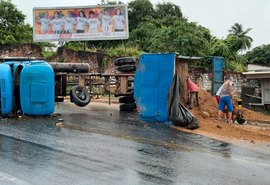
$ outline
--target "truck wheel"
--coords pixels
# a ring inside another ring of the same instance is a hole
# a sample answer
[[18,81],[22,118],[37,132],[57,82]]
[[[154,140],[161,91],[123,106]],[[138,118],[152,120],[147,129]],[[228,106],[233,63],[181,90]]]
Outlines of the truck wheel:
[[241,125],[245,122],[245,119],[242,117],[238,117],[237,120],[238,124],[242,124]]
[[71,95],[71,101],[73,101],[75,105],[82,107],[86,106],[87,105],[88,105],[91,100],[90,95],[85,87],[79,85],[75,85],[77,86],[72,87],[70,97]]
[[123,96],[125,97],[120,97],[119,99],[119,103],[134,103],[135,101],[134,97],[132,96]]
[[136,66],[134,65],[121,65],[123,66],[118,66],[116,69],[121,72],[132,72],[136,71]]
[[136,103],[128,103],[126,104],[121,104],[119,107],[121,112],[122,111],[135,111],[133,110],[137,109]]
[[114,63],[116,67],[117,66],[120,66],[128,64],[135,64],[136,61],[135,58],[129,57],[122,57],[124,58],[119,58],[115,59]]

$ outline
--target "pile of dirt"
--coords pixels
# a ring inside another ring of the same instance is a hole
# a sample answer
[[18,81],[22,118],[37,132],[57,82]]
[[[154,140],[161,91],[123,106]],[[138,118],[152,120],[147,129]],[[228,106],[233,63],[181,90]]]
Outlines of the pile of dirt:
[[218,105],[216,99],[209,93],[201,89],[199,93],[200,101],[200,107],[195,107],[191,111],[196,117],[200,123],[200,128],[196,130],[192,131],[178,127],[174,127],[177,129],[198,134],[205,135],[209,137],[226,141],[233,139],[248,141],[252,143],[264,141],[262,142],[270,142],[270,115],[266,115],[262,113],[251,110],[241,107],[235,107],[244,111],[244,116],[247,121],[242,125],[235,123],[231,126],[226,123],[226,121],[218,121],[217,118]]

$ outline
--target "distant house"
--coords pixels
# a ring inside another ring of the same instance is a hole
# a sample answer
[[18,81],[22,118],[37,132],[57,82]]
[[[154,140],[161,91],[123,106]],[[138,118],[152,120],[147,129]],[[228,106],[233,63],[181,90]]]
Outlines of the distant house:
[[270,66],[258,64],[248,64],[248,70],[247,72],[243,72],[243,75],[247,77],[245,78],[252,80],[252,79],[257,80],[260,82],[260,86],[259,89],[256,89],[255,87],[255,91],[253,95],[246,94],[246,96],[250,96],[254,98],[259,98],[262,100],[258,103],[259,102],[253,103],[255,102],[250,102],[249,105],[256,106],[263,106],[268,107],[265,105],[270,105]]

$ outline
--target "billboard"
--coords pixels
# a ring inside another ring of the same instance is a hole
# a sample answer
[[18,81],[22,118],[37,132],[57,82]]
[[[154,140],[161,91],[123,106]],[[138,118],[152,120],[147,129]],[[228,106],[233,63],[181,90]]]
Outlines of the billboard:
[[128,39],[129,36],[127,6],[123,4],[118,4],[116,5],[103,5],[91,6],[69,7],[56,7],[52,8],[46,7],[37,7],[33,9],[33,40],[36,42],[59,41],[67,41],[90,40],[113,40]]

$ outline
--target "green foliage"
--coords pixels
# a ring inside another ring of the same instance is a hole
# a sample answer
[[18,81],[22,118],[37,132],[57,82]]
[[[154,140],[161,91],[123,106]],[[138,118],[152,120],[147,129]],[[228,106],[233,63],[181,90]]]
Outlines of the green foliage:
[[155,18],[161,19],[168,16],[173,16],[179,18],[183,18],[183,13],[182,15],[181,9],[180,7],[172,3],[168,2],[162,2],[164,3],[159,3],[156,5],[155,12]]
[[253,63],[266,64],[270,65],[270,44],[266,45],[264,45],[257,47],[252,50],[248,52],[247,52],[245,56],[248,61],[248,63]]
[[235,23],[231,28],[229,31],[228,40],[229,41],[232,48],[231,49],[237,52],[237,51],[249,49],[250,48],[253,41],[253,40],[250,36],[246,35],[253,29],[251,28],[246,29],[248,30],[243,30],[243,26],[240,24],[239,23]]
[[28,43],[32,43],[32,29],[30,25],[24,23],[25,17],[25,15],[20,11],[16,8],[14,4],[12,4],[10,0],[1,0],[0,3],[0,37],[1,43],[2,45],[7,44],[15,44]]
[[52,57],[57,55],[57,52],[51,51],[42,51],[41,53],[44,58],[47,59],[51,58]]
[[69,42],[66,44],[64,45],[69,49],[71,49],[75,51],[83,50],[84,46],[83,42],[75,42],[71,41],[73,42]]
[[107,56],[103,58],[101,65],[102,70],[104,70],[108,67],[109,63],[109,57]]
[[232,71],[238,72],[242,72],[247,71],[247,68],[245,64],[238,61],[229,61],[231,62],[227,62],[226,65],[226,69]]
[[157,30],[152,33],[152,37],[150,41],[151,45],[149,47],[149,51],[154,52],[177,52],[182,55],[193,56],[204,56],[208,53],[206,49],[209,43],[209,37],[210,33],[209,30],[201,26],[199,26],[195,23],[190,23],[183,20],[177,20],[173,25],[169,26],[164,26]]
[[129,23],[129,27],[130,31],[138,27],[139,23],[143,21],[145,17],[145,16],[149,16],[153,17],[154,13],[154,8],[152,4],[149,0],[135,0],[128,3],[129,10],[128,13]]
[[115,48],[111,48],[106,50],[107,54],[109,54],[111,56],[118,56],[116,57],[123,56],[128,56],[137,58],[138,57],[142,54],[143,54],[143,52],[138,50],[138,48],[134,47],[126,47],[123,45],[122,45]]

